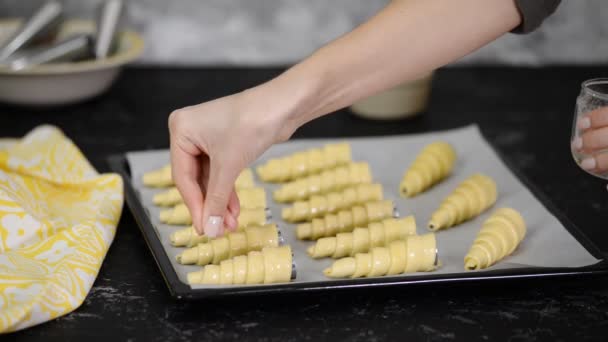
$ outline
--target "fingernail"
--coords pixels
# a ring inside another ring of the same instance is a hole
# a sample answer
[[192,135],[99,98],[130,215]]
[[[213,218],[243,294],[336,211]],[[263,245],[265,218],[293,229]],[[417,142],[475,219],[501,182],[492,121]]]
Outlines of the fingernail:
[[583,145],[583,143],[582,138],[578,137],[572,141],[572,145],[574,149],[578,150],[582,149]]
[[204,228],[205,232],[206,235],[211,238],[214,238],[218,236],[223,227],[223,217],[219,216],[210,216]]
[[581,168],[583,168],[585,170],[591,170],[596,168],[596,160],[593,158],[585,158],[581,163]]
[[587,117],[580,119],[578,123],[578,128],[581,129],[587,129],[591,127],[591,123],[589,118]]

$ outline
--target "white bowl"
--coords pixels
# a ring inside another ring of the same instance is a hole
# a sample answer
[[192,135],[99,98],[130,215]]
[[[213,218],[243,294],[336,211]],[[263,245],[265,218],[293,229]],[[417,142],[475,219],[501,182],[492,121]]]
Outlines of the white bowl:
[[[117,77],[122,66],[138,58],[143,50],[143,40],[137,33],[129,31],[120,32],[117,52],[106,58],[97,60],[93,59],[85,61],[45,64],[18,71],[12,70],[5,65],[0,65],[0,101],[13,104],[37,106],[67,104],[89,99],[105,91]],[[95,29],[94,21],[76,20],[68,20],[61,27],[58,40],[75,33],[92,33]],[[0,42],[8,39],[15,30],[19,28],[20,20],[0,20]]]
[[432,83],[433,73],[428,75],[417,80],[403,83],[395,87],[377,94],[361,100],[349,107],[353,113],[363,118],[377,120],[390,120],[408,118],[418,114],[426,109],[430,95]]

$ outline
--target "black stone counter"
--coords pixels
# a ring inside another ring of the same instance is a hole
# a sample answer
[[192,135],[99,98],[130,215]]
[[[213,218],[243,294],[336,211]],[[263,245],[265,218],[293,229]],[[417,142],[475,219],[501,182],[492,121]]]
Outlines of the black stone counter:
[[[382,340],[488,340],[608,341],[608,277],[590,277],[564,279],[486,282],[480,285],[418,286],[336,292],[330,294],[316,293],[194,302],[179,302],[172,299],[129,211],[125,208],[115,239],[91,292],[82,306],[73,313],[48,323],[0,338],[19,341],[107,339],[114,341],[260,340],[264,341],[321,340],[373,341]],[[466,68],[442,70],[437,73],[429,111],[416,119],[403,122],[372,122],[356,118],[345,110],[317,120],[298,130],[293,138],[374,135],[423,132],[457,127],[476,122],[492,144],[543,192],[604,251],[608,251],[608,194],[605,182],[587,175],[575,165],[568,149],[575,100],[582,80],[608,75],[608,67],[561,67],[537,69],[491,68]],[[268,79],[279,73],[279,69],[170,69],[133,68],[126,70],[112,89],[100,97],[82,104],[56,109],[27,109],[0,105],[0,136],[21,136],[38,124],[48,123],[60,126],[101,172],[109,170],[105,161],[107,155],[126,151],[168,147],[167,117],[173,109],[236,92]]]

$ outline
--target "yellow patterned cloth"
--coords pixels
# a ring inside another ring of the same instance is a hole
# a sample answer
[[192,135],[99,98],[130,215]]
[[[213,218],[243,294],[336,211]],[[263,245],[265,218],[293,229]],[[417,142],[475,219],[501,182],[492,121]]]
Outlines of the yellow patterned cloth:
[[82,303],[94,282],[106,253],[113,239],[123,204],[123,186],[121,177],[113,174],[99,175],[79,150],[59,129],[49,126],[42,126],[35,129],[22,139],[16,141],[0,140],[0,333],[15,331],[47,321],[73,311]]

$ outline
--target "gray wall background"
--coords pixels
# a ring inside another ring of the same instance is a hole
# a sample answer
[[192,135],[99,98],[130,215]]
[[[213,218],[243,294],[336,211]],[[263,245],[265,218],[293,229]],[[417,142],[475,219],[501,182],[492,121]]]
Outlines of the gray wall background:
[[[143,34],[146,41],[146,49],[141,63],[153,64],[208,65],[226,64],[250,65],[289,64],[302,59],[323,44],[348,31],[382,8],[389,0],[147,0],[128,0],[128,24]],[[541,29],[531,34],[521,35],[509,34],[456,63],[460,64],[501,64],[534,65],[582,63],[608,63],[608,0],[564,0],[557,12],[545,22]],[[41,0],[0,0],[0,17],[23,16],[42,2]],[[70,16],[92,18],[98,0],[64,0]]]

